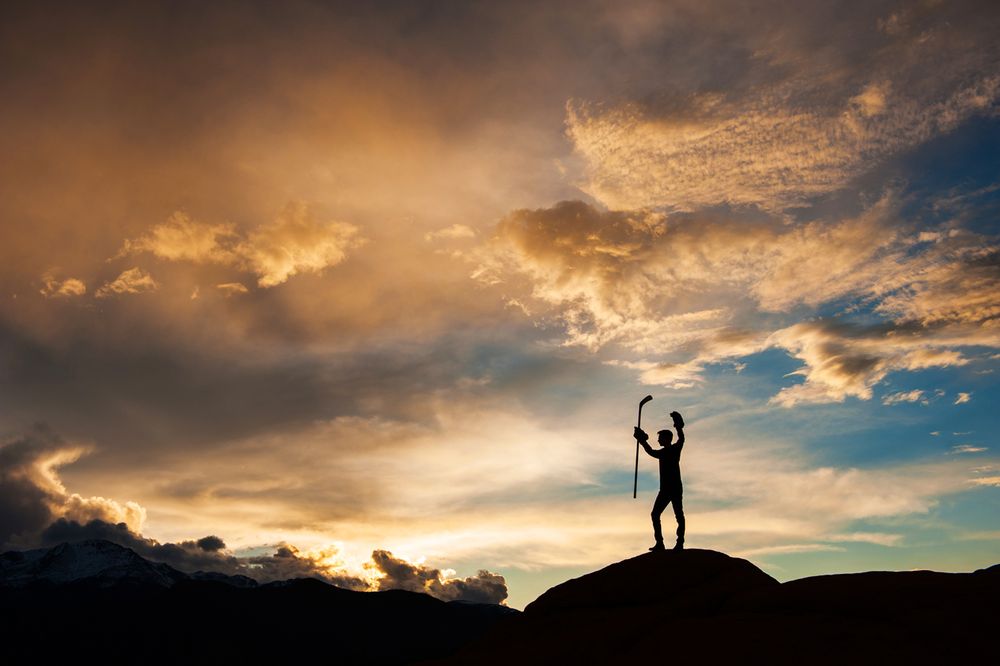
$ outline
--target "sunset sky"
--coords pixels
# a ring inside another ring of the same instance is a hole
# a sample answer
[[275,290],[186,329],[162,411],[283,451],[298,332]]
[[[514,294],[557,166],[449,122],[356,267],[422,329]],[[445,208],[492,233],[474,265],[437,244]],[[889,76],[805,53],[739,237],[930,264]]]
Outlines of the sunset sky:
[[504,576],[510,605],[520,608],[555,583],[644,551],[653,542],[648,515],[658,483],[655,461],[641,459],[638,499],[632,500],[635,407],[648,392],[643,424],[655,431],[678,409],[689,423],[682,462],[689,545],[747,558],[780,580],[822,573],[914,567],[963,572],[1000,562],[1000,11],[994,2],[767,2],[595,0],[556,2],[316,2],[6,3],[0,20],[0,550],[33,548],[68,538],[110,533],[188,568],[279,562],[357,587],[495,585]]

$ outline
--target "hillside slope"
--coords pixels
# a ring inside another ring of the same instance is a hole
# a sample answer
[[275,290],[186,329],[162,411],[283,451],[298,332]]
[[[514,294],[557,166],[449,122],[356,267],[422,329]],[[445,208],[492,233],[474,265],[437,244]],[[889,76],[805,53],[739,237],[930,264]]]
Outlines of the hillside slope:
[[875,572],[814,577],[780,584],[748,562],[709,550],[643,554],[552,588],[527,607],[521,616],[506,619],[445,663],[534,663],[641,664],[679,660],[701,663],[747,662],[776,664],[909,663],[987,663],[996,659],[995,629],[1000,625],[1000,566],[967,574],[929,572]]

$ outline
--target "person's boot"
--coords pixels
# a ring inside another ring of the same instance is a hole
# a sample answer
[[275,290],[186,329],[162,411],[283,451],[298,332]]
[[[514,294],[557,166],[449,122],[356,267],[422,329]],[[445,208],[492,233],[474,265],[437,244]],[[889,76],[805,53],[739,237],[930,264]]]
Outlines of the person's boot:
[[653,552],[664,551],[665,547],[662,541],[657,541],[653,547],[649,548],[649,551]]
[[674,550],[683,550],[684,548],[684,543],[683,539],[678,539],[673,549]]

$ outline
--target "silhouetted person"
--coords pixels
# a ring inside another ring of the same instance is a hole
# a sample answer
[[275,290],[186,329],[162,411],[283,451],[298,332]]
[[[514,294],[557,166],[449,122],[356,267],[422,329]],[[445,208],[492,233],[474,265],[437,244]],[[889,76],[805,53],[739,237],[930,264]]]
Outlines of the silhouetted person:
[[668,429],[657,431],[658,442],[663,448],[654,450],[648,443],[648,434],[638,427],[634,428],[634,436],[647,454],[659,460],[660,476],[660,489],[651,512],[655,542],[650,551],[664,550],[660,516],[668,504],[672,503],[675,517],[677,521],[677,541],[674,549],[678,550],[683,549],[685,529],[682,498],[682,487],[679,464],[680,456],[685,440],[683,419],[678,412],[670,412],[677,434],[677,442],[672,445],[673,433]]

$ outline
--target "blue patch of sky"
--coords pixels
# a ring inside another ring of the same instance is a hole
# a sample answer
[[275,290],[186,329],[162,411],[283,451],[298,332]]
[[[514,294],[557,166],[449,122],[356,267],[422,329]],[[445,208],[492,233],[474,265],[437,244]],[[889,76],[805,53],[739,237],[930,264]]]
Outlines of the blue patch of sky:
[[[776,410],[769,415],[769,428],[799,442],[813,464],[841,467],[877,467],[919,461],[928,461],[961,454],[954,451],[954,447],[964,444],[986,447],[991,451],[998,451],[997,419],[992,406],[999,403],[1000,388],[984,375],[977,382],[960,368],[937,368],[916,372],[897,372],[875,387],[872,399],[847,398],[844,402],[825,405],[802,405],[786,410]],[[921,400],[887,405],[882,402],[887,395],[921,389],[924,393]],[[954,404],[960,393],[972,393],[968,403]],[[961,437],[952,433],[970,433]]]
[[791,356],[786,351],[779,349],[769,349],[736,359],[735,363],[741,363],[742,369],[737,373],[734,363],[720,363],[707,366],[704,375],[708,384],[712,385],[724,383],[726,388],[748,398],[750,403],[762,406],[782,388],[802,382],[802,377],[798,375],[788,376],[803,366],[802,361]]
[[[1000,488],[989,486],[973,486],[969,490],[942,498],[933,510],[935,522],[959,533],[957,536],[962,537],[985,531],[1000,532]],[[998,551],[996,560],[1000,561],[1000,551]],[[974,478],[976,474],[970,474],[970,478]],[[993,457],[994,465],[998,458]]]
[[[588,486],[581,488],[580,497],[618,495],[623,497],[632,492],[634,478],[635,442],[628,434],[622,437],[622,467],[608,470],[596,476],[597,486]],[[643,467],[643,457],[648,458],[645,453],[639,451],[642,487],[647,488],[653,487],[648,482],[656,476]]]
[[963,221],[977,231],[989,234],[1000,234],[1000,190],[988,190],[1000,180],[1000,118],[977,117],[969,120],[953,131],[937,137],[880,164],[855,178],[842,189],[813,198],[808,204],[787,211],[796,219],[802,221],[844,219],[858,214],[888,189],[899,190],[903,196],[900,219],[921,222],[926,226],[935,226],[950,219],[956,211],[935,205],[940,200],[958,195],[976,194],[964,202],[973,207],[963,210]]
[[956,207],[935,205],[943,200],[958,196],[967,196],[961,205],[963,224],[981,233],[992,234],[1000,233],[1000,189],[991,189],[1000,179],[1000,120],[993,118],[973,118],[954,131],[931,140],[912,151],[897,158],[890,166],[889,173],[906,184],[907,200],[902,212],[908,218],[926,220],[928,224],[947,222],[956,212]]

